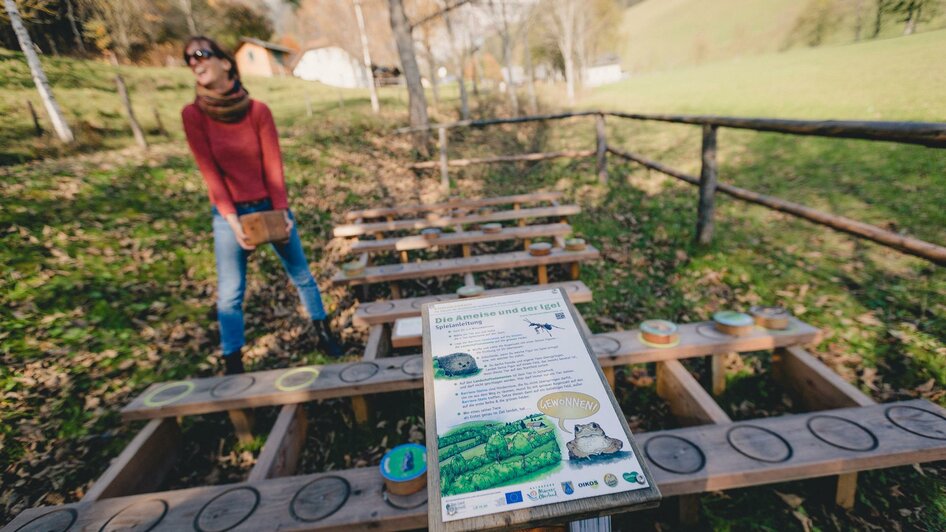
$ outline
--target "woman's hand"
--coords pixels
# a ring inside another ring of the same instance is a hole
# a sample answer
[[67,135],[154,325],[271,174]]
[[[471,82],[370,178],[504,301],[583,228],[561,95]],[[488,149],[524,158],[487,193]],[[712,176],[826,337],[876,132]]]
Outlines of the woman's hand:
[[290,218],[288,209],[284,210],[283,211],[283,212],[286,224],[286,229],[287,233],[291,234],[292,229],[294,225],[294,224],[291,218]]
[[235,235],[237,242],[244,250],[251,251],[255,250],[255,246],[249,244],[244,233],[238,217],[236,214],[231,214],[224,217],[229,224]]

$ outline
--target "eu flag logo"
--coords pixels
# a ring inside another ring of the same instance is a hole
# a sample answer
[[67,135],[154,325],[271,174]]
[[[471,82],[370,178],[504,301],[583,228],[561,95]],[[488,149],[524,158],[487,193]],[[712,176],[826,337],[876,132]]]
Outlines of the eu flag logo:
[[509,492],[505,493],[506,504],[510,504],[519,503],[523,502],[523,497],[521,491],[515,491],[513,492]]

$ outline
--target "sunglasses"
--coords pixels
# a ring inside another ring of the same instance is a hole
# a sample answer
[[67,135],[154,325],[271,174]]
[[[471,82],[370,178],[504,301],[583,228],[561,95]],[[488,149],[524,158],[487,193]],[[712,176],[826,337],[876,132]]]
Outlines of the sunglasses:
[[184,52],[183,56],[185,64],[189,65],[192,59],[204,60],[212,58],[217,55],[211,50],[207,49],[199,49],[191,53]]

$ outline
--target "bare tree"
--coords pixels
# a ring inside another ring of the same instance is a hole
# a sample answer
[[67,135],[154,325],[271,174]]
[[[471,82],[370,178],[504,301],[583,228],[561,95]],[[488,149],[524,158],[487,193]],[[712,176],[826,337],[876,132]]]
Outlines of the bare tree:
[[512,37],[509,26],[509,18],[507,15],[507,4],[506,0],[499,0],[500,6],[500,35],[502,43],[502,51],[503,63],[506,73],[507,90],[513,115],[518,117],[519,113],[519,104],[516,92],[512,61],[512,52],[511,45]]
[[[408,91],[410,126],[418,128],[428,126],[427,105],[419,69],[417,63],[410,27],[404,9],[402,0],[388,0],[391,27],[393,31],[399,54],[401,65]],[[415,149],[424,156],[429,156],[429,134],[425,128],[414,133],[412,137]]]
[[371,104],[373,112],[377,114],[380,110],[374,76],[373,72],[365,22],[361,6],[361,0],[353,0],[354,8],[359,30],[364,62],[368,77]]
[[5,9],[31,71],[32,77],[35,84],[58,137],[63,143],[70,143],[75,140],[71,130],[66,122],[49,86],[47,78],[34,48],[28,32],[22,20],[16,4],[14,0],[4,0]]
[[556,43],[562,56],[565,71],[567,100],[569,105],[575,105],[575,93],[576,71],[575,65],[576,43],[576,20],[582,7],[578,0],[551,0],[545,4],[556,31]]
[[179,0],[180,7],[185,16],[186,21],[188,26],[188,30],[191,35],[198,35],[198,29],[194,17],[192,0]]
[[83,56],[86,52],[86,51],[82,36],[78,28],[74,11],[73,0],[65,0],[66,10],[66,15],[78,49]]
[[[468,96],[464,76],[464,67],[466,56],[466,48],[460,50],[457,45],[457,40],[454,32],[450,12],[444,12],[444,21],[450,44],[454,74],[457,80],[460,94],[461,104],[461,116],[463,120],[469,120],[469,107]],[[442,0],[440,2],[441,7],[445,6]]]

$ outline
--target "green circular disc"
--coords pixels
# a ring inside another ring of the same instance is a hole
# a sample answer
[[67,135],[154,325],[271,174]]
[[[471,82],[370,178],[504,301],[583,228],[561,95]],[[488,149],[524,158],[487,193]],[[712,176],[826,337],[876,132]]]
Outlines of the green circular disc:
[[749,326],[754,324],[754,320],[749,314],[733,311],[718,311],[713,316],[713,320],[723,325],[734,327]]
[[[193,392],[195,385],[193,381],[176,381],[174,382],[166,383],[155,389],[146,396],[143,401],[146,406],[151,407],[158,407],[170,404],[177,401]],[[171,393],[175,388],[181,388],[180,392]]]
[[290,369],[278,377],[274,385],[276,389],[286,392],[298,390],[307,387],[317,379],[320,373],[318,369],[314,367],[301,367]]

